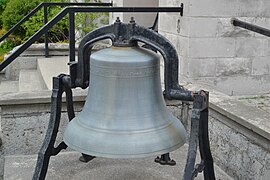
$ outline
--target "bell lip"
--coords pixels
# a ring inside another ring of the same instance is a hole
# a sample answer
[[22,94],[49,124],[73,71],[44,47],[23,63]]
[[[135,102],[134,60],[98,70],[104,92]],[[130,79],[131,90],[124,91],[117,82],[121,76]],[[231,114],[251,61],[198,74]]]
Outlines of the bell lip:
[[69,143],[64,137],[63,140],[66,144],[66,145],[72,149],[77,151],[81,153],[93,156],[107,158],[124,159],[142,158],[147,157],[155,156],[165,154],[176,150],[183,146],[186,142],[186,140],[183,140],[185,141],[179,143],[172,147],[162,150],[149,153],[133,154],[117,154],[101,153],[93,151],[85,150]]
[[[68,125],[64,133],[63,139],[67,146],[79,152],[90,155],[99,157],[112,158],[128,159],[129,158],[140,158],[158,155],[164,154],[175,150],[184,145],[187,139],[187,134],[185,129],[182,124],[179,120],[175,118],[175,122],[178,126],[178,130],[177,136],[171,134],[171,136],[165,136],[166,138],[160,142],[169,140],[174,137],[178,137],[177,139],[173,140],[173,142],[168,144],[164,146],[160,146],[153,149],[151,145],[151,140],[147,143],[145,143],[149,146],[145,146],[145,151],[139,150],[141,146],[136,146],[139,148],[134,148],[138,150],[128,151],[129,148],[129,143],[123,146],[124,149],[119,151],[113,146],[108,145],[107,147],[103,146],[107,144],[106,140],[108,140],[104,137],[106,139],[95,139],[96,143],[98,143],[100,147],[96,148],[95,144],[90,144],[86,146],[80,144],[82,143],[77,143],[77,141],[75,137],[76,136],[74,129],[79,130],[73,127],[78,126],[78,119],[73,119]],[[147,134],[150,136],[142,136],[147,138],[145,139],[151,139],[157,137],[151,133],[152,131],[143,134]],[[166,132],[166,130],[164,131],[164,127],[160,129],[155,129],[156,133],[156,130]],[[105,133],[97,131],[93,134],[100,133]],[[105,150],[103,149],[109,149],[113,148],[111,151]],[[173,127],[175,125],[174,123],[170,125]],[[125,139],[122,134],[120,137]],[[70,137],[74,137],[75,138],[70,139]],[[169,129],[166,128],[168,133]],[[161,132],[156,134],[162,134]],[[140,139],[138,136],[138,141]],[[125,148],[127,151],[124,151]],[[159,141],[155,142],[158,143]],[[128,137],[128,132],[127,135]],[[120,141],[123,142],[125,141]]]

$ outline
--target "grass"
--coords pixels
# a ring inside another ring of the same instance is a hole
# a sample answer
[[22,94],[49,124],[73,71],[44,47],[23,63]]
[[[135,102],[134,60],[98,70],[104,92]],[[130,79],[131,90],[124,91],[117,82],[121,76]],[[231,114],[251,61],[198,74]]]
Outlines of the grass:
[[240,100],[251,100],[262,99],[267,98],[263,95],[259,95],[261,96],[256,96],[246,97],[242,97],[238,99]]

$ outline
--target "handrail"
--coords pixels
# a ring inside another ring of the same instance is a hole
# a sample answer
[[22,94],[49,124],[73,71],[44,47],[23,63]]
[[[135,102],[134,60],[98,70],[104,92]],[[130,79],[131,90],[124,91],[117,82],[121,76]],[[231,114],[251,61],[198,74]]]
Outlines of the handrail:
[[[0,71],[1,71],[7,66],[33,43],[45,33],[46,33],[49,28],[50,28],[60,20],[68,13],[72,14],[78,12],[135,12],[133,13],[142,12],[180,12],[180,15],[184,8],[180,7],[90,7],[92,8],[86,7],[67,7],[62,10],[52,19],[47,23],[23,44],[11,54],[0,64]],[[75,46],[75,44],[70,44],[71,48]],[[70,56],[70,60],[74,59],[76,58]],[[72,56],[75,56],[75,53],[73,53]]]
[[251,31],[264,35],[270,37],[270,30],[259,26],[255,25],[242,21],[241,21],[237,19],[233,18],[231,21],[231,22],[234,26],[238,26]]
[[[53,2],[42,2],[37,6],[30,12],[25,16],[15,25],[10,29],[1,37],[0,38],[0,42],[1,42],[5,39],[13,32],[22,24],[25,22],[38,11],[42,8],[44,8],[44,24],[48,23],[47,22],[47,7],[52,6],[89,6],[112,6],[113,2],[109,3],[71,3]],[[48,56],[48,37],[46,32],[45,35],[45,56]]]

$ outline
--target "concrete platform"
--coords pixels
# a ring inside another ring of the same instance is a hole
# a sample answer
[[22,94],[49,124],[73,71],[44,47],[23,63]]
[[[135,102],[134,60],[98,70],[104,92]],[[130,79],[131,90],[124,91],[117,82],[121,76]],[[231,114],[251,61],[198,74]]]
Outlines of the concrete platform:
[[[153,157],[142,159],[113,159],[97,158],[87,163],[83,163],[78,160],[80,154],[77,152],[63,152],[56,156],[51,158],[48,172],[46,178],[48,180],[123,180],[177,180],[182,179],[186,159],[187,145],[172,153],[171,156],[177,162],[177,166],[161,166],[153,161],[155,157]],[[29,155],[27,156],[9,156],[5,158],[5,165],[4,180],[27,180],[31,179],[35,166],[37,155]],[[216,179],[231,180],[231,178],[216,166],[215,165]],[[196,179],[203,179],[203,175],[201,173]]]

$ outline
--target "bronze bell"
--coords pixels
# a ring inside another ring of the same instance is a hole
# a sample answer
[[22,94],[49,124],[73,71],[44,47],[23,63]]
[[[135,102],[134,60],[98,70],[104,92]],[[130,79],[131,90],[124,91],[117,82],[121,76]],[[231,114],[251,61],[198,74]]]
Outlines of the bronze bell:
[[64,142],[70,147],[82,153],[100,157],[117,158],[132,158],[143,157],[163,154],[175,150],[184,144],[186,140],[186,132],[179,119],[173,116],[166,107],[161,88],[160,73],[160,59],[158,55],[152,51],[133,45],[134,46],[120,47],[114,46],[104,49],[92,54],[90,58],[90,80],[88,93],[86,102],[81,113],[70,122],[67,127],[64,134]]

